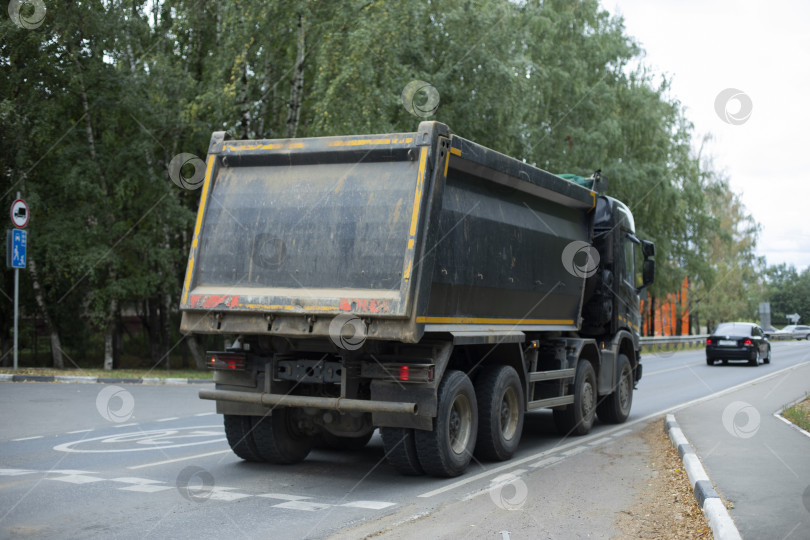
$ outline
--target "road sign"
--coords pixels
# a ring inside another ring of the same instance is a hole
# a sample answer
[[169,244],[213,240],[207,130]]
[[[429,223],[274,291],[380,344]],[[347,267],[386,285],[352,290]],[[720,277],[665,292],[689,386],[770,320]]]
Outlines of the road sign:
[[26,268],[27,250],[27,232],[21,229],[7,230],[7,266],[11,268]]
[[20,199],[16,199],[12,204],[11,209],[11,219],[16,228],[25,228],[29,220],[30,214],[28,207],[24,200]]

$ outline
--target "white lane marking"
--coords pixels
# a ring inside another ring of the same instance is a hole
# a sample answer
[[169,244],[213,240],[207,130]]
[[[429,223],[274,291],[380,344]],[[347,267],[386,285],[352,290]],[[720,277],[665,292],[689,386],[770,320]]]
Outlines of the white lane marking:
[[644,372],[643,376],[646,377],[667,373],[696,366],[702,365],[705,362],[694,362],[696,363],[685,364],[678,366],[662,370],[656,371]]
[[13,439],[12,442],[17,442],[31,440],[43,438],[45,436],[39,435],[41,436],[36,436],[28,437]]
[[34,473],[34,472],[38,472],[33,470],[17,469],[0,469],[0,476],[16,476]]
[[77,475],[69,475],[61,477],[50,477],[46,479],[53,480],[71,483],[76,484],[83,484],[104,481],[107,479],[96,477],[75,474]]
[[623,430],[613,433],[612,436],[614,438],[618,438],[627,434],[631,432],[633,430],[631,429],[623,429]]
[[131,484],[145,485],[146,484],[156,484],[165,483],[165,482],[154,480],[142,478],[134,477],[121,477],[112,479],[109,481]]
[[67,434],[75,434],[89,432],[94,430],[91,429],[81,429],[83,430],[79,430],[67,432]]
[[218,413],[212,412],[207,412],[205,413],[198,413],[193,416],[199,417],[213,415]]
[[182,461],[199,458],[233,452],[229,449],[225,450],[212,452],[190,456],[156,462],[134,466],[126,467],[131,470],[162,465]]
[[170,421],[177,420],[180,418],[178,417],[168,417],[170,418],[165,418],[156,420],[156,422],[165,422]]
[[596,446],[609,442],[610,442],[614,439],[611,437],[605,437],[601,439],[599,439],[590,443],[589,442],[590,446]]
[[114,428],[119,428],[130,427],[138,425],[137,423],[128,423],[124,424],[120,424],[112,426]]
[[367,509],[378,510],[390,507],[395,505],[395,503],[386,502],[378,501],[354,501],[356,502],[347,503],[340,505],[344,507],[361,508]]
[[312,497],[303,496],[291,495],[275,493],[267,493],[265,494],[260,494],[256,496],[260,497],[278,499],[288,501],[296,501],[300,500],[309,499]]
[[332,505],[325,504],[301,501],[289,501],[287,502],[278,504],[272,506],[275,508],[280,508],[297,510],[308,511],[315,511],[325,509],[330,507]]
[[[228,502],[253,497],[259,497],[285,501],[271,506],[278,508],[303,511],[316,511],[338,506],[342,507],[372,510],[382,510],[396,505],[397,503],[383,501],[361,500],[338,504],[320,503],[312,501],[312,497],[279,493],[265,493],[261,494],[243,493],[235,490],[240,488],[219,486],[210,488],[208,499]],[[19,469],[0,469],[0,476],[13,476],[36,473],[45,474],[47,480],[55,480],[79,485],[100,482],[113,482],[126,485],[114,488],[120,491],[147,493],[155,493],[175,489],[175,486],[169,485],[164,481],[138,477],[120,477],[108,479],[89,475],[94,473],[87,471],[60,469],[49,471],[42,471]],[[521,469],[515,472],[519,474],[527,471]],[[59,474],[64,475],[57,477],[48,475]],[[511,479],[515,475],[503,475]]]
[[226,487],[213,487],[210,494],[208,498],[214,500],[227,501],[231,501],[238,500],[244,498],[250,497],[253,495],[241,493],[235,492],[231,492],[228,490],[234,490],[238,488]]
[[128,491],[148,493],[153,493],[168,490],[174,489],[174,486],[168,486],[149,484],[143,484],[139,485],[133,485],[122,487],[117,489],[123,491]]
[[549,465],[556,463],[563,460],[564,458],[560,456],[553,456],[551,457],[545,458],[530,465],[530,467],[535,468],[543,467]]
[[[203,426],[172,428],[144,431],[136,431],[113,436],[105,435],[93,438],[85,438],[55,446],[53,449],[57,451],[81,453],[110,453],[133,452],[192,446],[222,442],[227,440],[222,434],[223,426]],[[197,439],[193,442],[179,443],[176,440]],[[83,447],[73,448],[78,445],[83,445]],[[100,443],[98,446],[89,443]]]
[[620,433],[625,434],[631,431],[630,427],[662,416],[673,411],[677,410],[730,393],[742,388],[799,368],[810,365],[810,361],[806,361],[748,381],[720,391],[680,404],[675,405],[621,425],[604,432],[581,438],[575,441],[555,447],[521,459],[515,460],[506,464],[463,479],[417,496],[421,498],[427,498],[435,496],[498,473],[512,469],[530,461],[541,459],[552,453],[556,453],[581,444],[587,444],[598,437],[611,436],[615,437]]
[[572,449],[562,453],[562,455],[566,457],[570,457],[581,453],[589,449],[587,448],[589,447],[581,446],[580,447],[576,447]]

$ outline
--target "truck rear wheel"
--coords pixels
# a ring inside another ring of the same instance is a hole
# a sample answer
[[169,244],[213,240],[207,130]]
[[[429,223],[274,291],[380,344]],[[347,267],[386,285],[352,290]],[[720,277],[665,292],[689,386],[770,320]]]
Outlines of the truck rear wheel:
[[382,438],[387,461],[401,474],[412,476],[423,475],[424,471],[420,465],[416,449],[414,429],[387,427],[380,427],[380,433]]
[[420,463],[425,472],[434,476],[451,477],[462,474],[471,460],[477,438],[478,418],[477,403],[474,388],[468,376],[460,371],[448,370],[438,389],[438,407],[437,416],[433,420],[433,431],[415,430],[416,447]]
[[252,433],[256,448],[263,459],[268,462],[279,464],[291,464],[300,462],[308,455],[312,447],[312,437],[300,433],[293,424],[289,408],[275,408],[270,415],[253,417],[253,429]]
[[487,366],[477,377],[475,387],[479,417],[479,425],[475,451],[479,458],[497,461],[509,460],[517,449],[521,437],[524,418],[523,392],[519,376],[511,366]]
[[235,454],[242,459],[253,462],[262,462],[264,460],[258,450],[253,439],[251,416],[224,415],[224,424],[226,437],[230,446]]
[[570,404],[563,410],[555,409],[553,415],[556,427],[561,435],[586,435],[592,427],[595,415],[597,393],[595,372],[590,362],[581,358],[578,363],[575,380],[574,404]]
[[617,424],[622,423],[628,418],[632,404],[634,380],[632,367],[627,356],[623,354],[618,355],[620,370],[620,377],[616,387],[612,393],[604,397],[597,405],[597,413],[600,419],[605,422]]
[[317,448],[331,450],[358,450],[364,448],[372,438],[373,430],[367,434],[360,437],[337,436],[325,431],[316,436],[313,442],[313,446]]

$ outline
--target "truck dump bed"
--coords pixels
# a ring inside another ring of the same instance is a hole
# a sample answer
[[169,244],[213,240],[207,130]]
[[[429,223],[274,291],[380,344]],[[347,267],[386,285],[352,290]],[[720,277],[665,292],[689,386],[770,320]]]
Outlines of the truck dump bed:
[[257,334],[307,338],[328,337],[332,320],[341,313],[359,317],[366,326],[366,338],[417,343],[426,332],[500,333],[518,330],[577,330],[585,280],[570,270],[572,263],[563,260],[563,251],[574,241],[590,242],[592,211],[596,197],[593,191],[449,133],[447,125],[423,121],[416,133],[281,140],[230,141],[220,132],[212,137],[181,303],[183,314],[181,330],[187,333]]

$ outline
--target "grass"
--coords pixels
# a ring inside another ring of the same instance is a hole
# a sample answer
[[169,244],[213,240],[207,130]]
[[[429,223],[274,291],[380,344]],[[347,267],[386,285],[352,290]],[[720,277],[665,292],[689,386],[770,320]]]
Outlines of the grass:
[[53,376],[75,376],[121,378],[178,378],[201,379],[212,379],[212,372],[208,371],[188,370],[167,370],[160,368],[150,370],[144,369],[118,369],[111,371],[106,371],[102,369],[90,369],[78,368],[60,370],[52,368],[19,368],[16,372],[11,368],[0,368],[0,373],[7,374]]
[[781,412],[782,416],[804,430],[810,432],[810,397]]

